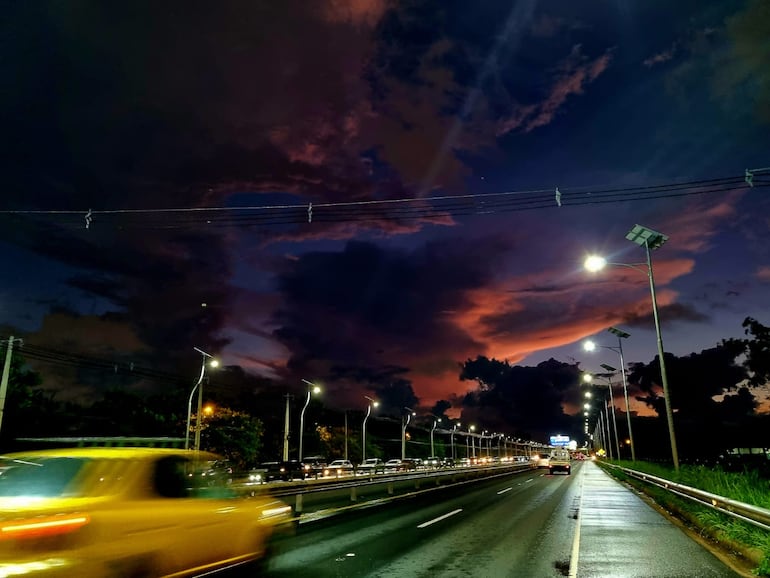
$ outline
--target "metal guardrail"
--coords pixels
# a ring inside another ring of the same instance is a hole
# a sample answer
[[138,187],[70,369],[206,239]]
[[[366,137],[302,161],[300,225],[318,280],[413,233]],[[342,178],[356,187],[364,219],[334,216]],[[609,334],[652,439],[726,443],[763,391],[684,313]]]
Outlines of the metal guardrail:
[[770,530],[770,509],[748,504],[691,487],[646,473],[604,462],[601,465],[620,470],[631,477],[658,487],[672,493],[691,500],[737,519],[744,521],[765,530]]
[[504,466],[489,466],[421,471],[414,472],[357,476],[257,485],[238,484],[236,489],[242,493],[257,492],[267,492],[271,495],[283,499],[290,504],[299,522],[316,520],[356,508],[389,502],[400,498],[411,497],[424,492],[448,488],[499,476],[531,471],[535,468],[530,463],[518,463]]

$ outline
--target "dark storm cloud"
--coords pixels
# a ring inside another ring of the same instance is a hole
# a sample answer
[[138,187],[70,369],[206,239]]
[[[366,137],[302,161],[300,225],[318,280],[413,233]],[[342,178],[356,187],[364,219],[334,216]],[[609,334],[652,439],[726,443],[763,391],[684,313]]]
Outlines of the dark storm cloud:
[[532,435],[532,439],[545,440],[551,435],[558,433],[570,434],[576,425],[575,420],[565,413],[565,406],[580,398],[581,371],[576,364],[568,364],[551,359],[543,362],[534,367],[515,366],[505,362],[479,356],[475,359],[468,359],[463,366],[461,379],[476,381],[479,387],[464,397],[462,419],[464,423],[483,424],[483,428],[493,430],[506,429],[507,424],[515,423],[522,435]]
[[[319,161],[310,155],[296,156],[279,136],[283,127],[312,118],[315,129],[333,124],[338,114],[363,96],[356,80],[367,41],[365,23],[381,12],[374,8],[340,1],[322,11],[299,2],[264,5],[247,2],[212,5],[204,2],[101,4],[101,2],[15,4],[1,23],[6,58],[2,61],[0,112],[5,135],[1,145],[5,209],[76,209],[84,212],[65,227],[63,218],[3,221],[0,236],[7,241],[68,265],[72,270],[70,286],[107,301],[165,361],[177,348],[189,355],[191,343],[214,351],[227,343],[218,333],[225,323],[231,294],[229,239],[200,231],[196,225],[178,230],[122,228],[120,220],[96,216],[86,231],[85,210],[216,205],[236,186],[260,190],[314,191],[329,198],[368,193],[367,170],[356,153],[332,155],[345,140],[334,132],[325,143],[330,156]],[[323,50],[309,50],[293,41],[299,37]]]
[[[65,3],[16,4],[6,21],[7,53],[18,57],[5,60],[2,107],[10,172],[7,181],[37,194],[31,201],[51,203],[60,194],[108,206],[144,204],[149,199],[125,196],[151,192],[160,206],[195,200],[202,191],[242,185],[279,184],[300,189],[306,181],[318,183],[340,171],[355,182],[356,170],[346,154],[325,170],[294,161],[272,143],[270,133],[304,118],[327,118],[328,123],[362,97],[356,77],[366,40],[359,28],[325,23],[303,2],[285,2],[273,5],[244,2],[219,4],[134,2],[107,6],[95,2]],[[309,50],[292,40],[299,37],[323,50]],[[30,160],[46,169],[42,173],[30,170]]]
[[19,223],[2,229],[2,235],[17,245],[45,255],[71,267],[73,272],[67,284],[83,292],[83,296],[96,296],[108,301],[135,330],[144,343],[156,349],[160,360],[174,358],[177,345],[189,355],[189,341],[211,348],[220,348],[227,342],[216,335],[223,322],[230,291],[225,281],[231,275],[221,239],[210,235],[148,231],[143,236],[130,236],[103,230],[96,224],[90,229],[67,230],[49,225]]
[[[672,303],[659,307],[659,318],[662,326],[669,326],[675,323],[681,322],[696,323],[707,323],[711,318],[697,310],[694,306],[684,303]],[[649,328],[654,326],[654,319],[651,311],[647,314],[629,313],[621,322],[632,327]]]
[[467,307],[467,292],[493,279],[508,244],[500,238],[487,238],[472,242],[448,241],[428,244],[416,250],[386,249],[369,243],[349,242],[341,252],[312,252],[287,263],[287,270],[279,277],[278,286],[284,302],[272,318],[277,328],[273,334],[291,353],[289,368],[293,371],[308,371],[312,368],[329,372],[333,366],[368,366],[377,367],[401,362],[413,370],[454,365],[453,354],[480,347],[469,335],[457,327],[444,312]]

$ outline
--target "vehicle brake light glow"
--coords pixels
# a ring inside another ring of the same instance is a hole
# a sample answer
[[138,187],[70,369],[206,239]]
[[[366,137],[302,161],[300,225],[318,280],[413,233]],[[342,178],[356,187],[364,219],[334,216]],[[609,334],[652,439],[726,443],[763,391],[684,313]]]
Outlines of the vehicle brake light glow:
[[77,515],[73,516],[53,516],[7,522],[0,525],[0,540],[14,539],[35,538],[39,537],[65,534],[76,530],[84,526],[90,522],[90,517],[87,515]]

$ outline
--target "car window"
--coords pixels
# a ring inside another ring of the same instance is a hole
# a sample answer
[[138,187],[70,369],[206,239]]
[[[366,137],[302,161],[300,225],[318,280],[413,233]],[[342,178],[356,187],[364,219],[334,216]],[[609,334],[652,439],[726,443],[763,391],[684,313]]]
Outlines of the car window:
[[0,462],[3,472],[0,476],[0,496],[6,497],[17,496],[54,497],[63,495],[77,475],[89,460],[77,458],[33,458],[29,460],[22,459],[6,460]]
[[193,480],[193,487],[195,478],[188,475],[189,468],[187,461],[174,456],[160,459],[156,462],[155,467],[153,481],[155,491],[161,496],[169,498],[181,498],[190,496],[190,480]]

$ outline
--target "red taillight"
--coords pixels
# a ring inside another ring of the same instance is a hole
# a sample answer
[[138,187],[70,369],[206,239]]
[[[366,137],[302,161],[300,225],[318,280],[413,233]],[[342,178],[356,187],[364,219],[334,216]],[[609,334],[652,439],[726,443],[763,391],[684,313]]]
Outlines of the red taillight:
[[72,515],[62,515],[23,519],[0,523],[0,540],[25,539],[52,536],[66,534],[77,530],[90,522],[90,517],[85,514],[76,514]]

